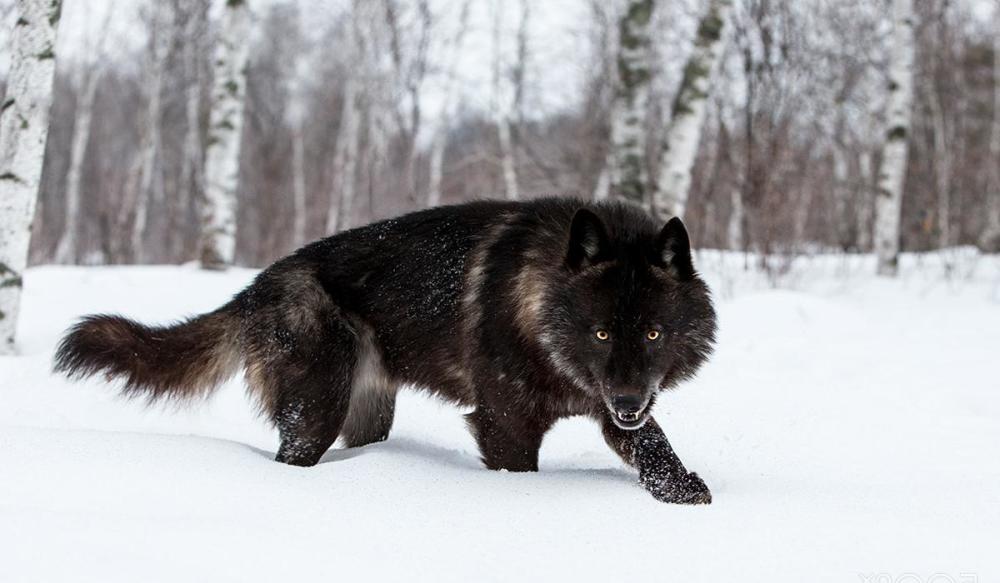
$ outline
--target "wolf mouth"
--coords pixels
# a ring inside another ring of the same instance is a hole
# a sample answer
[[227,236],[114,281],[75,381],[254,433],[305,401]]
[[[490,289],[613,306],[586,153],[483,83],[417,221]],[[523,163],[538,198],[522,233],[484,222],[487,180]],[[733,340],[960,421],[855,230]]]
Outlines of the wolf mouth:
[[649,407],[647,402],[638,410],[620,410],[608,405],[609,412],[615,425],[624,430],[635,430],[641,428],[648,419]]

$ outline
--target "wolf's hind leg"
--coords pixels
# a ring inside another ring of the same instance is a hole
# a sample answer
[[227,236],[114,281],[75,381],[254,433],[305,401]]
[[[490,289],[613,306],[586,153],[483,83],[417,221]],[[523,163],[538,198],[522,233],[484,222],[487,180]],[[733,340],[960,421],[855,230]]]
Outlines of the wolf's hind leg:
[[274,417],[275,423],[279,429],[281,444],[275,459],[279,462],[300,466],[312,466],[318,463],[323,454],[334,444],[346,414],[347,406],[346,399],[342,400],[327,396],[328,402],[318,402],[300,398],[294,398],[283,404]]
[[390,377],[384,365],[381,349],[376,341],[374,330],[364,323],[355,323],[357,355],[353,377],[349,411],[342,432],[346,447],[357,447],[376,442],[383,441],[387,438],[394,419],[397,385]]
[[355,387],[351,400],[348,416],[341,432],[344,438],[344,446],[349,447],[358,447],[386,440],[393,424],[396,398],[396,393],[394,389],[385,390],[368,387]]
[[341,322],[334,325],[319,337],[294,348],[282,358],[276,359],[268,369],[269,379],[275,383],[272,418],[280,433],[281,444],[275,460],[292,465],[314,466],[326,451],[332,446],[341,430],[348,412],[350,397],[350,389],[357,358],[357,344],[353,332]]

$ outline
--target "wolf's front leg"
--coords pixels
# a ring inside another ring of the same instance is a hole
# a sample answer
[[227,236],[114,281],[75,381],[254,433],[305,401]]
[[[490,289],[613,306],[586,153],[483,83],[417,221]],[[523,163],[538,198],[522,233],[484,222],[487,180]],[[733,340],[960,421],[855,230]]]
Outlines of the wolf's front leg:
[[489,469],[515,471],[537,471],[539,450],[543,436],[551,425],[551,420],[541,419],[508,410],[500,412],[481,403],[474,412],[466,415],[467,422],[477,441],[484,465]]
[[638,430],[624,430],[616,426],[607,415],[602,415],[602,428],[606,441],[621,457],[627,463],[639,469],[639,483],[657,499],[664,502],[687,504],[711,504],[711,492],[696,473],[688,472],[673,450],[662,430],[652,417]]

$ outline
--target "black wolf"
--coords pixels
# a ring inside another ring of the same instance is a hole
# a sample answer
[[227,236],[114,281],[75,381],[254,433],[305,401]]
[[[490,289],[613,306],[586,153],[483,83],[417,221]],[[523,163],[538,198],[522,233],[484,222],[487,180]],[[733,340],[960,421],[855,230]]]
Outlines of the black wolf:
[[475,409],[466,416],[487,468],[536,472],[542,437],[558,418],[584,414],[599,421],[608,444],[639,473],[640,483],[660,501],[709,504],[711,493],[697,474],[688,472],[649,413],[658,393],[692,376],[712,351],[716,324],[708,289],[693,268],[688,235],[679,218],[660,225],[642,210],[620,203],[595,204],[557,197],[529,202],[478,202],[426,210],[344,232],[310,244],[262,271],[251,285],[218,310],[166,327],[149,327],[117,315],[84,317],[62,340],[55,358],[56,370],[78,378],[100,373],[123,382],[122,393],[156,399],[184,399],[206,394],[241,368],[261,410],[281,432],[277,461],[311,467],[340,436],[348,448],[387,439],[393,420],[397,388],[406,385],[424,388],[448,400]]

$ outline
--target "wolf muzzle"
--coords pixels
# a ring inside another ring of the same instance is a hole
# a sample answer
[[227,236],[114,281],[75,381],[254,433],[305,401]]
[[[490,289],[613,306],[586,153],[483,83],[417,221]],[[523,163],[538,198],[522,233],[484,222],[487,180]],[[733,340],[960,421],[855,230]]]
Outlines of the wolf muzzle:
[[609,406],[615,422],[618,426],[624,429],[637,429],[645,422],[645,413],[650,399],[640,395],[616,395],[610,399]]

